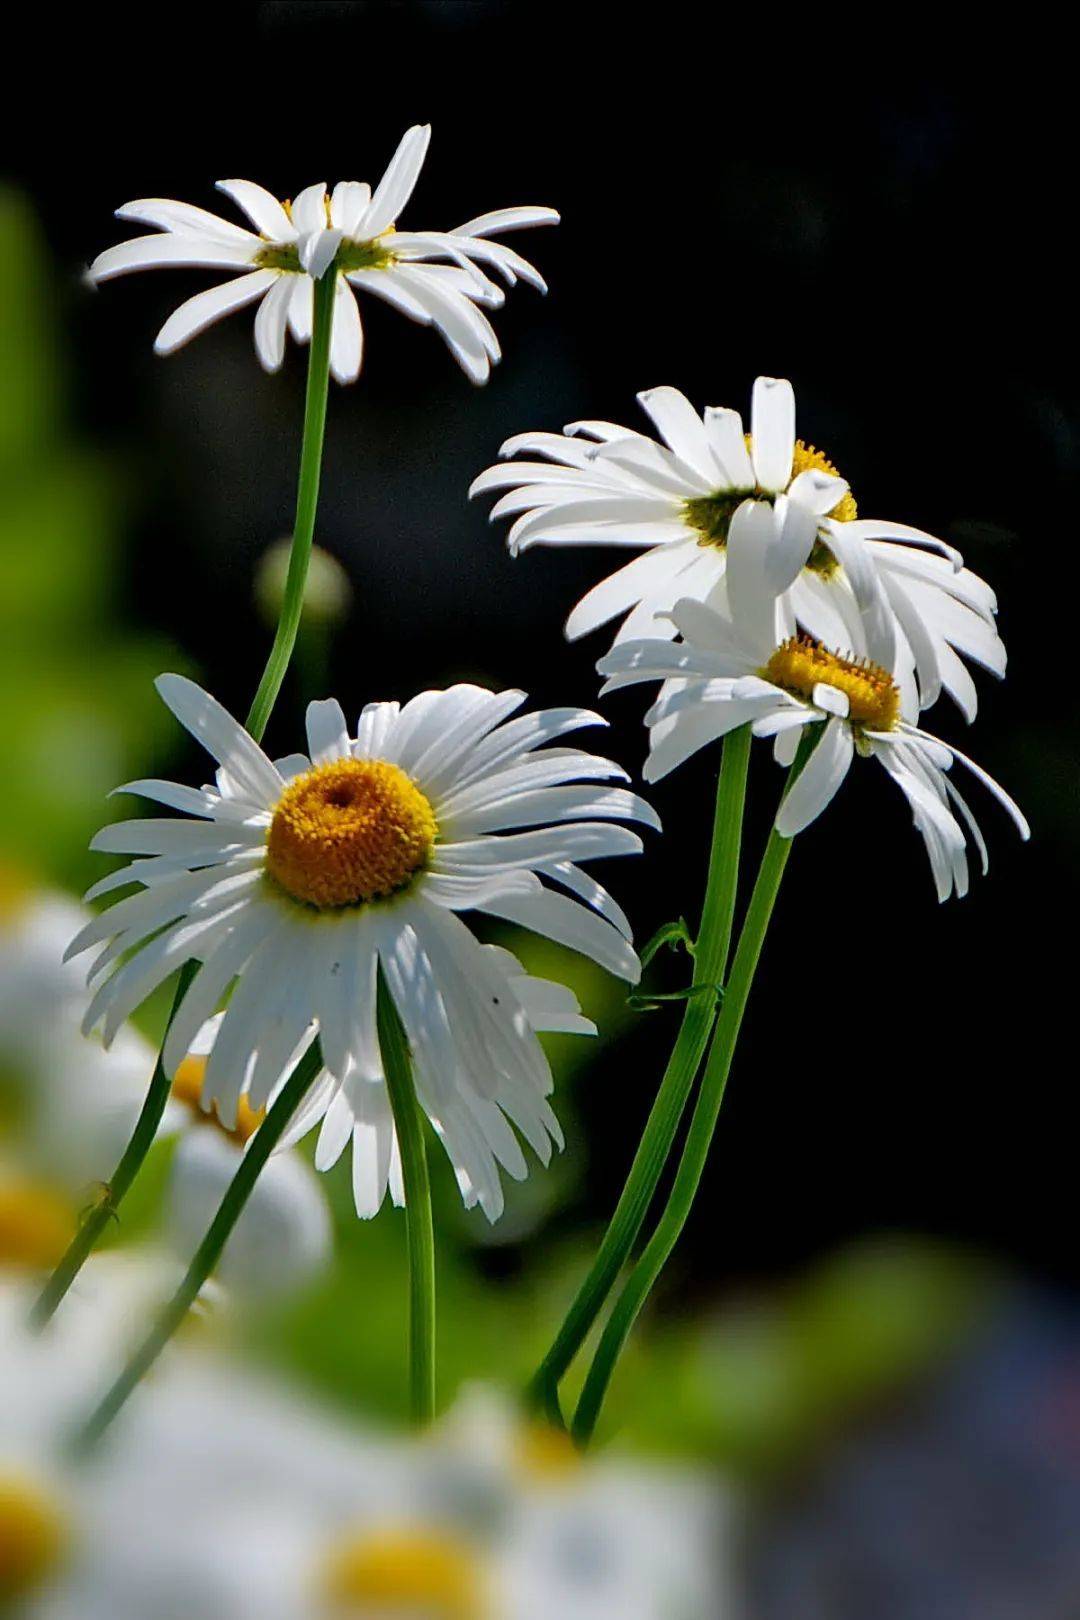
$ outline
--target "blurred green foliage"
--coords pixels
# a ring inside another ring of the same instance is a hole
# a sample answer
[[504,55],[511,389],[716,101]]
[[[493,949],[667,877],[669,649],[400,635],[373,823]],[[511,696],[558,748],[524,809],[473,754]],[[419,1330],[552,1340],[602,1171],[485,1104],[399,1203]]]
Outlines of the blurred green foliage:
[[151,680],[168,659],[164,646],[123,622],[118,586],[123,577],[123,532],[130,511],[120,468],[104,453],[77,440],[67,418],[61,323],[62,301],[36,220],[25,198],[0,190],[0,460],[4,500],[0,521],[0,724],[5,746],[5,791],[0,801],[0,835],[8,864],[80,888],[92,870],[85,851],[89,837],[105,816],[105,796],[147,753],[160,716]]

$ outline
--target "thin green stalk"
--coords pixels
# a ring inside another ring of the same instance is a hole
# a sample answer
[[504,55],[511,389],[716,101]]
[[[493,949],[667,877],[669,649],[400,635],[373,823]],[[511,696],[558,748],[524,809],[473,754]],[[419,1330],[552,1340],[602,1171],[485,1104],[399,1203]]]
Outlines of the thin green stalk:
[[323,1064],[320,1046],[316,1040],[288,1079],[258,1130],[252,1136],[226,1194],[180,1285],[147,1336],[97,1408],[74,1437],[74,1450],[82,1453],[94,1447],[181,1324],[216,1265],[261,1172]]
[[[590,1441],[616,1362],[639,1313],[686,1224],[706,1164],[748,998],[792,843],[774,830],[770,834],[745,917],[679,1167],[669,1200],[654,1232],[614,1306],[589,1370],[572,1423],[572,1435],[582,1447]],[[804,764],[814,739],[806,738],[784,786],[786,794]]]
[[377,1022],[379,1042],[401,1158],[405,1197],[410,1299],[409,1334],[410,1400],[413,1421],[424,1426],[435,1417],[435,1288],[434,1235],[429,1172],[421,1112],[414,1087],[410,1055],[402,1024],[380,968],[377,989]]
[[716,998],[707,988],[721,984],[727,966],[738,877],[746,780],[751,738],[749,727],[741,727],[725,738],[717,791],[707,885],[694,963],[693,986],[706,992],[687,998],[681,1026],[625,1185],[592,1267],[582,1284],[553,1343],[530,1384],[530,1396],[555,1422],[562,1423],[556,1389],[590,1330],[631,1251],[665,1165],[716,1016]]
[[288,570],[278,624],[270,654],[246,722],[247,730],[260,742],[289,665],[298,632],[311,553],[319,491],[328,391],[330,351],[337,272],[332,267],[315,283],[313,324],[307,378],[303,432],[295,518]]
[[[336,272],[329,270],[315,286],[313,328],[309,357],[295,522],[286,584],[274,642],[246,722],[249,733],[260,742],[286,673],[298,633],[312,544],[318,496],[328,391],[329,360]],[[81,1222],[76,1235],[48,1281],[31,1314],[31,1328],[41,1330],[52,1317],[124,1199],[153,1144],[172,1088],[159,1054],[147,1095],[131,1138],[112,1177]],[[166,1036],[194,974],[197,964],[187,964],[182,971],[166,1029]]]

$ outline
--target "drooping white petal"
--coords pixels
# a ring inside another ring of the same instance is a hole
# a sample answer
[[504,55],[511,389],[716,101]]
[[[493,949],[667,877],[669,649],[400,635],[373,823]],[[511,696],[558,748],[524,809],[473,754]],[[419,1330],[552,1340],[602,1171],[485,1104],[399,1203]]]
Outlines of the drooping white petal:
[[805,829],[829,804],[845,778],[852,760],[854,747],[851,729],[845,720],[834,718],[826,723],[814,749],[795,782],[788,790],[778,810],[775,820],[776,831],[783,837],[790,838]]
[[284,358],[288,311],[292,293],[291,278],[280,274],[266,293],[257,312],[254,325],[254,337],[257,356],[264,369],[272,373],[280,369]]
[[160,354],[170,354],[215,321],[261,297],[274,287],[279,278],[278,273],[270,270],[258,270],[193,296],[178,307],[161,328],[155,340],[154,349]]
[[355,381],[361,370],[363,351],[363,333],[359,311],[355,297],[346,280],[339,276],[335,290],[331,348],[331,370],[336,380],[343,384]]
[[779,642],[775,591],[768,577],[772,552],[777,543],[777,517],[773,507],[767,502],[748,500],[742,503],[731,520],[728,533],[726,580],[732,620],[745,640],[768,655]]

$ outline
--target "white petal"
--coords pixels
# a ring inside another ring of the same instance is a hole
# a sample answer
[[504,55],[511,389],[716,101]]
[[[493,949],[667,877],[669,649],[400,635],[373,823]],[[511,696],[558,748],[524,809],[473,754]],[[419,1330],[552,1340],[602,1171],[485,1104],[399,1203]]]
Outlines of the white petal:
[[297,239],[297,231],[280,201],[264,188],[250,181],[233,179],[217,182],[217,188],[227,195],[244,211],[260,233],[272,243],[291,243]]
[[337,381],[344,384],[354,381],[360,373],[363,351],[363,335],[359,311],[355,297],[346,280],[339,277],[335,291],[331,354],[331,369]]
[[150,198],[132,201],[116,211],[118,218],[153,226],[163,231],[207,237],[213,240],[245,244],[249,252],[256,251],[263,244],[247,230],[195,206],[169,199]]
[[763,501],[746,500],[740,505],[730,522],[727,545],[726,582],[732,622],[746,641],[767,656],[777,646],[778,634],[776,600],[778,593],[769,580],[770,558],[777,541],[777,517],[772,505]]
[[453,234],[465,236],[487,236],[515,230],[548,224],[558,224],[561,216],[555,209],[537,206],[520,206],[491,211],[474,217],[455,229]]
[[371,203],[358,227],[366,240],[378,236],[396,221],[409,200],[424,162],[430,139],[430,126],[412,126],[404,135],[376,190]]
[[285,784],[261,748],[227,711],[212,697],[187,678],[176,674],[166,674],[157,678],[155,686],[163,700],[180,722],[239,784],[251,794],[252,802],[272,809]]
[[753,464],[746,444],[742,416],[731,408],[707,407],[704,416],[704,424],[715,459],[724,476],[724,484],[735,489],[753,490],[756,482]]
[[291,278],[280,274],[263,299],[257,312],[254,325],[254,337],[257,356],[264,369],[272,373],[279,369],[284,358],[288,310],[292,294]]
[[195,295],[177,308],[159,331],[154,346],[157,353],[164,354],[171,353],[216,320],[250,303],[271,289],[279,278],[276,271],[260,270]]
[[795,401],[791,384],[785,379],[760,377],[755,380],[752,398],[751,433],[751,453],[757,485],[766,492],[781,493],[786,489],[790,480],[795,440]]
[[292,221],[298,236],[302,239],[325,229],[327,225],[327,218],[325,205],[326,191],[326,183],[320,182],[304,187],[294,199],[291,206]]
[[335,185],[331,200],[331,223],[347,236],[352,237],[371,199],[371,190],[369,184],[353,181],[342,181]]
[[777,813],[775,824],[777,833],[789,839],[806,828],[827,806],[843,782],[851,763],[854,747],[851,729],[845,720],[831,719],[824,727],[821,736],[795,782],[786,794]]
[[347,724],[341,705],[334,699],[312,701],[308,706],[306,720],[308,744],[312,763],[318,765],[350,757],[351,748]]
[[669,386],[661,386],[638,394],[638,400],[672,450],[707,482],[714,483],[722,476],[721,468],[712,453],[710,439],[701,419],[681,391]]
[[253,248],[241,242],[216,241],[208,237],[183,236],[162,234],[141,237],[115,246],[98,255],[88,271],[89,280],[98,283],[129,272],[159,267],[196,268],[249,268],[252,262]]

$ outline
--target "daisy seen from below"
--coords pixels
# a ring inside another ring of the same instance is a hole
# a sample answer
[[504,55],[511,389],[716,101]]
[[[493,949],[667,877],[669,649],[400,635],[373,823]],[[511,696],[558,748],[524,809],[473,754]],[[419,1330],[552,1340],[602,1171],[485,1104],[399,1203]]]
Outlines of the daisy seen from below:
[[774,736],[778,758],[790,764],[805,727],[821,727],[811,754],[781,803],[774,823],[780,836],[791,839],[819,816],[839,789],[856,754],[878,760],[904,794],[927,850],[939,899],[966,893],[968,885],[967,843],[970,837],[986,870],[987,851],[979,826],[948,772],[958,760],[995,796],[1027,840],[1028,824],[1011,797],[964,753],[921,730],[905,713],[904,697],[892,670],[871,655],[854,657],[833,650],[806,634],[790,634],[770,579],[770,547],[776,543],[770,511],[759,504],[731,528],[722,604],[683,599],[672,610],[673,628],[682,640],[643,639],[620,642],[598,664],[607,692],[643,681],[659,680],[666,684],[645,719],[650,729],[650,751],[643,775],[651,782],[665,776],[702,747],[746,724],[756,737]]
[[553,1083],[536,1028],[589,1029],[568,990],[527,977],[507,953],[481,946],[458,914],[469,909],[520,925],[569,947],[632,983],[640,972],[625,916],[606,890],[581,868],[580,861],[640,851],[641,839],[617,818],[659,825],[641,798],[610,783],[626,774],[615,764],[574,748],[540,746],[601,718],[577,708],[518,714],[525,695],[462,685],[364,709],[353,737],[336,701],[309,705],[309,753],[273,762],[218,702],[185,678],[166,674],[157,683],[165,703],[219,763],[215,784],[196,789],[153,779],[127,788],[184,813],[181,817],[122,822],[102,830],[93,847],[138,857],[94,886],[89,898],[141,884],[79,933],[69,950],[104,946],[90,972],[94,993],[83,1027],[102,1025],[106,1044],[134,1008],[184,960],[200,963],[164,1043],[165,1073],[174,1074],[202,1025],[235,983],[206,1064],[201,1100],[231,1129],[241,1106],[262,1110],[317,1033],[329,1076],[312,1095],[325,1114],[323,1157],[353,1137],[363,1207],[376,1204],[393,1171],[393,1147],[383,1111],[383,1066],[376,1026],[376,984],[380,968],[409,1043],[418,1098],[453,1162],[465,1197],[496,1218],[502,1201],[497,1165],[522,1176],[526,1166],[512,1124],[545,1161],[560,1132],[547,1098]]
[[314,281],[331,272],[336,278],[330,358],[332,374],[342,384],[356,379],[363,363],[363,330],[354,289],[376,295],[418,323],[435,326],[472,382],[484,383],[502,351],[483,309],[500,307],[506,295],[485,270],[495,270],[511,287],[520,279],[545,292],[543,277],[523,257],[489,236],[558,221],[558,213],[545,207],[513,207],[480,214],[450,232],[397,230],[396,221],[411,197],[428,149],[430,125],[409,128],[374,192],[368,183],[341,180],[329,193],[323,182],[306,187],[291,201],[282,202],[261,186],[246,180],[223,180],[217,184],[250,221],[243,227],[190,204],[159,198],[133,200],[116,211],[119,218],[155,228],[156,234],[141,236],[103,251],[90,267],[89,278],[95,284],[129,272],[157,267],[225,269],[232,278],[189,299],[170,316],[156,338],[156,352],[169,354],[219,318],[258,301],[254,339],[259,360],[269,372],[282,365],[287,330],[301,344],[312,335]]
[[859,645],[859,618],[880,620],[897,641],[890,665],[907,700],[927,709],[946,690],[970,722],[977,710],[977,692],[964,658],[1003,676],[1006,654],[995,627],[996,601],[988,585],[963,565],[959,552],[931,535],[904,524],[859,516],[852,490],[825,454],[796,436],[794,392],[787,380],[759,377],[753,387],[750,434],[735,410],[708,406],[700,416],[683,394],[670,386],[650,389],[637,396],[661,440],[606,421],[569,423],[562,434],[526,431],[505,441],[501,455],[539,458],[501,463],[479,475],[470,493],[503,491],[490,516],[514,518],[507,539],[513,554],[535,545],[594,545],[643,551],[587,593],[567,620],[566,633],[572,640],[624,615],[614,643],[643,636],[673,637],[669,610],[683,597],[708,603],[725,573],[730,526],[748,501],[773,511],[778,542],[770,551],[770,577],[793,623],[828,645]]

